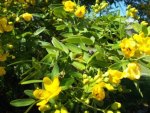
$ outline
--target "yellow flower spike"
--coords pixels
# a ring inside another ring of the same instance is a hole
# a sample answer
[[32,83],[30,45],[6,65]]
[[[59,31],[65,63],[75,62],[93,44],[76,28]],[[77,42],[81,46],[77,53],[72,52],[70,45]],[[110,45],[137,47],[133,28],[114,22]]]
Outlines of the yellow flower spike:
[[59,94],[61,90],[61,87],[59,85],[60,83],[58,77],[55,77],[53,80],[53,81],[47,77],[44,77],[43,80],[44,88],[46,89],[38,89],[34,90],[33,94],[36,98],[40,100],[41,101],[37,103],[37,107],[38,105],[40,110],[41,109],[47,104],[49,100],[53,98]]
[[105,92],[103,88],[99,86],[101,85],[97,84],[93,87],[92,92],[92,94],[94,98],[100,101],[102,101],[105,97]]
[[65,11],[68,12],[74,12],[75,8],[76,8],[76,4],[74,2],[70,1],[65,1],[67,2],[63,2],[64,8]]
[[4,68],[6,67],[0,67],[0,76],[2,76],[6,74],[6,72]]
[[139,65],[136,63],[129,63],[127,68],[128,69],[124,70],[123,74],[125,78],[129,78],[131,80],[135,80],[140,78],[141,74]]
[[131,38],[127,39],[129,38],[126,38],[122,40],[120,44],[121,49],[123,53],[125,56],[125,57],[129,58],[134,56],[137,49],[137,45],[135,41]]
[[108,70],[109,76],[109,80],[110,82],[115,84],[119,84],[121,79],[123,78],[123,76],[122,72],[121,72],[117,70],[110,70],[112,69]]
[[26,21],[28,22],[32,20],[33,17],[32,14],[28,13],[24,13],[23,15],[22,13],[22,18]]
[[78,6],[76,11],[75,12],[75,16],[77,16],[79,18],[83,18],[86,12],[86,7],[84,6],[80,6],[82,7]]

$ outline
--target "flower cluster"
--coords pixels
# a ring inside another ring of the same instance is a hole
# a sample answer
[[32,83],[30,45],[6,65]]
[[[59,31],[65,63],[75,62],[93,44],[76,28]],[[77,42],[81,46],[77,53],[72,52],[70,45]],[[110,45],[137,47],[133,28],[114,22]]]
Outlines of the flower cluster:
[[102,10],[108,6],[108,3],[105,1],[100,2],[99,0],[96,0],[96,4],[91,6],[95,13],[97,13]]
[[121,50],[125,56],[125,57],[129,58],[132,57],[136,57],[140,56],[144,54],[146,55],[150,55],[150,39],[149,37],[145,37],[143,33],[138,34],[140,35],[136,34],[134,34],[133,37],[129,38],[126,38],[122,40],[120,44]]
[[66,12],[74,13],[76,17],[81,18],[83,18],[86,12],[86,7],[84,6],[80,6],[76,4],[76,3],[69,0],[67,1],[63,1],[64,9]]
[[94,83],[97,83],[93,86],[92,91],[93,98],[95,98],[100,101],[102,101],[105,97],[106,93],[105,95],[105,90],[104,90],[105,88],[109,91],[117,90],[117,87],[123,78],[127,78],[131,80],[135,80],[139,79],[141,75],[140,70],[140,68],[138,64],[134,62],[133,63],[129,63],[127,66],[127,67],[123,72],[116,70],[109,69],[107,72],[100,76],[98,77],[101,77],[96,80],[100,79],[100,81]]
[[133,7],[130,5],[128,5],[126,13],[127,16],[137,19],[139,18],[137,15],[138,10],[134,7]]

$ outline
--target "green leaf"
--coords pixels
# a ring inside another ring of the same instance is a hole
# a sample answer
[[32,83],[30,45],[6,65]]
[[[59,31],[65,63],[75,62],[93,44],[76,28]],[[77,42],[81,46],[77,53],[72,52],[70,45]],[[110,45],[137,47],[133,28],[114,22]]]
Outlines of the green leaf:
[[74,79],[72,78],[64,78],[62,81],[61,87],[62,85],[62,90],[66,90],[67,89],[74,83]]
[[57,17],[61,18],[66,17],[67,14],[64,10],[62,6],[58,6],[60,7],[55,7],[53,10],[53,14]]
[[33,98],[34,97],[33,94],[33,90],[24,90],[24,93],[28,96]]
[[28,106],[34,103],[36,101],[33,99],[17,99],[12,101],[9,103],[13,106],[17,107],[21,107]]
[[64,44],[68,47],[68,49],[75,53],[82,53],[82,50],[76,45],[68,43]]
[[68,49],[64,44],[60,42],[55,38],[54,39],[53,37],[52,42],[54,46],[55,47],[63,51],[68,54],[69,53]]
[[43,32],[46,28],[47,27],[42,27],[38,29],[34,32],[33,36],[36,36]]
[[74,61],[72,64],[73,66],[79,70],[84,70],[85,69],[85,65],[81,63]]
[[70,36],[70,37],[63,40],[63,41],[71,43],[79,44],[80,43],[84,43],[88,45],[92,45],[93,43],[93,41],[91,39],[84,36],[76,35],[72,35],[74,36]]
[[72,76],[70,77],[77,78],[82,78],[83,77],[81,73],[77,72],[74,72],[70,74]]
[[56,27],[56,30],[64,30],[66,27],[66,25],[59,25],[54,27]]
[[59,74],[59,68],[57,63],[55,63],[54,67],[53,67],[51,75],[52,75],[52,77],[58,76]]
[[39,83],[43,81],[41,80],[27,80],[29,81],[24,81],[20,83],[23,85],[28,84]]

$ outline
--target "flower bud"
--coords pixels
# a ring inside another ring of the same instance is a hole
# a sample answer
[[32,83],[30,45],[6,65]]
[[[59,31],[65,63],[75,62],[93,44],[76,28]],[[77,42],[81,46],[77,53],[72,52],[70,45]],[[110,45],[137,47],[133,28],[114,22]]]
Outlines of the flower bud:
[[117,102],[114,102],[111,106],[111,107],[113,110],[117,110],[117,109],[121,108],[121,103]]

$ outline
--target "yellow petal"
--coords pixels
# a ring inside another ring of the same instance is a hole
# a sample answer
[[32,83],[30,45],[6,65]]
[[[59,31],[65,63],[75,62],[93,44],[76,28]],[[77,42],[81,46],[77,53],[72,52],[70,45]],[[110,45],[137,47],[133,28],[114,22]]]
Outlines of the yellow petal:
[[60,83],[58,77],[55,77],[53,81],[51,81],[48,77],[44,77],[43,82],[44,82],[44,86],[46,90],[52,92],[52,93],[56,91],[59,86]]
[[13,30],[13,26],[12,25],[8,25],[3,28],[5,30],[3,31],[9,32]]
[[51,94],[48,99],[48,100],[53,98],[58,95],[59,95],[59,94],[61,91],[61,87],[58,87],[56,91],[56,88],[55,91],[52,93]]
[[43,106],[47,104],[48,100],[43,100],[39,102],[35,105],[39,106]]
[[42,89],[36,89],[33,93],[34,96],[38,99],[45,99],[49,98],[50,94],[51,96],[50,92],[47,91]]
[[8,18],[4,17],[0,19],[0,22],[3,28],[6,24],[7,26],[7,19]]
[[45,77],[43,78],[44,88],[49,91],[49,90],[53,88],[51,86],[52,82],[51,79],[47,78],[49,77]]

